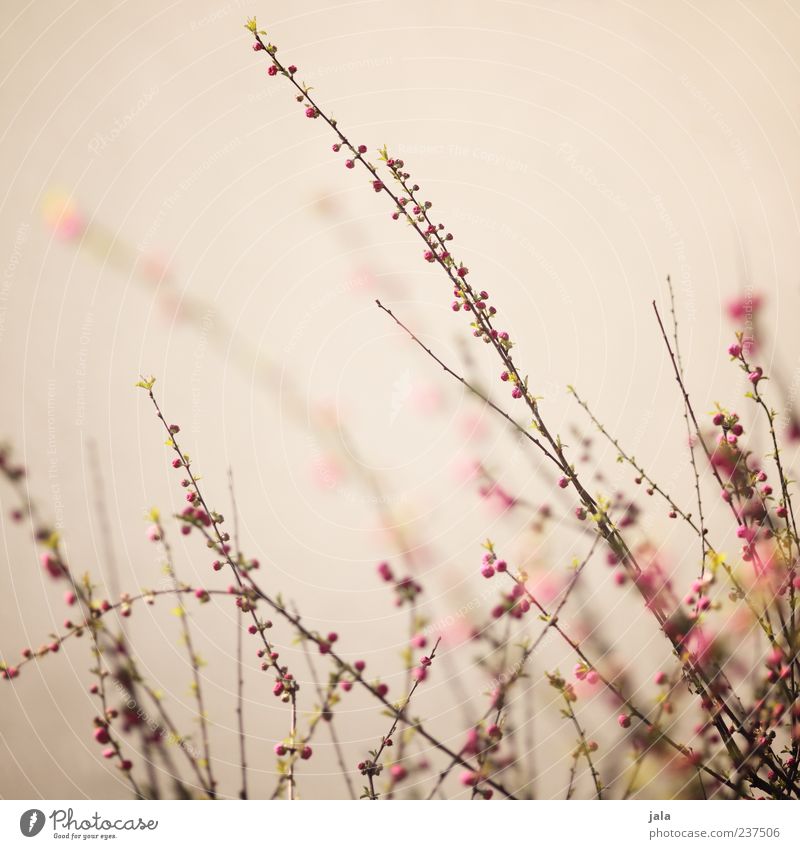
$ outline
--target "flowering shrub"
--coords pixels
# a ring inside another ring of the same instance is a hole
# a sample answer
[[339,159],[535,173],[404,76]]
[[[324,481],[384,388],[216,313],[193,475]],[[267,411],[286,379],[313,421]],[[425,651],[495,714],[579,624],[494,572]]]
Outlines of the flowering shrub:
[[[442,274],[442,299],[495,360],[502,403],[461,375],[425,344],[387,305],[376,304],[436,366],[465,388],[546,465],[554,498],[563,500],[569,527],[588,542],[585,556],[573,563],[568,579],[549,587],[487,539],[473,569],[489,587],[464,638],[478,654],[489,684],[481,708],[457,737],[432,731],[428,722],[412,713],[417,696],[449,653],[449,641],[417,612],[425,584],[410,564],[378,563],[376,578],[387,585],[396,606],[409,610],[409,633],[404,639],[405,690],[396,694],[362,659],[340,652],[338,632],[317,632],[260,574],[260,562],[241,550],[235,525],[215,507],[221,496],[206,489],[176,425],[161,412],[153,377],[139,381],[164,435],[178,486],[185,494],[185,506],[173,519],[181,534],[198,538],[207,555],[208,585],[190,586],[179,579],[167,523],[153,510],[146,536],[162,553],[169,585],[112,598],[70,566],[59,535],[49,528],[28,497],[24,471],[6,450],[0,456],[0,468],[17,500],[11,518],[30,523],[47,577],[63,585],[69,614],[62,631],[0,666],[3,678],[22,689],[25,667],[58,652],[65,641],[86,637],[92,653],[96,711],[91,732],[102,756],[117,765],[137,797],[161,795],[148,766],[160,759],[179,797],[250,796],[250,769],[240,673],[236,710],[240,787],[220,787],[204,691],[206,680],[194,643],[189,606],[224,598],[235,608],[239,630],[237,666],[247,662],[244,646],[251,640],[270,695],[283,707],[285,735],[274,743],[275,798],[302,795],[303,763],[312,759],[320,727],[334,727],[337,706],[347,693],[360,689],[385,716],[386,730],[371,749],[355,755],[332,734],[342,781],[350,794],[373,800],[403,795],[413,774],[416,795],[467,795],[476,800],[535,796],[524,730],[533,717],[518,692],[529,673],[547,682],[568,733],[566,797],[627,798],[642,790],[649,773],[669,775],[662,793],[708,798],[799,798],[798,761],[800,754],[800,674],[797,613],[799,537],[793,507],[792,480],[782,446],[800,432],[792,416],[784,436],[765,387],[770,376],[758,361],[757,301],[732,305],[729,313],[739,327],[726,355],[742,373],[747,398],[770,435],[766,452],[751,446],[740,411],[718,406],[707,420],[698,414],[686,387],[673,304],[671,330],[656,308],[654,319],[678,387],[689,445],[687,467],[695,483],[696,504],[682,505],[608,432],[574,388],[575,400],[629,471],[640,496],[592,494],[583,470],[592,441],[582,437],[578,459],[549,424],[542,402],[518,360],[498,302],[474,280],[464,259],[454,254],[454,235],[438,220],[404,160],[381,147],[373,164],[366,145],[347,136],[252,19],[246,25],[256,53],[265,55],[267,77],[285,80],[305,118],[327,124],[344,168],[366,175],[371,190],[387,199],[390,219],[409,225],[425,262]],[[633,683],[633,670],[615,663],[588,611],[580,628],[564,622],[567,605],[579,595],[582,574],[602,555],[627,602],[645,609],[673,658],[669,668],[648,670],[654,698]],[[139,604],[154,605],[160,596],[174,597],[191,672],[199,734],[185,736],[174,723],[156,688],[141,672],[136,653],[119,624]],[[696,577],[686,586],[670,572],[656,546],[636,534],[643,512],[657,509],[685,525],[696,539]],[[284,660],[272,633],[288,634],[326,667],[327,681],[317,681],[314,707],[298,672]],[[734,559],[723,554],[708,526],[702,490],[709,480],[727,509],[740,547]],[[475,469],[480,495],[508,511],[531,507],[482,467]],[[571,653],[571,669],[532,671],[542,641],[552,635]],[[128,704],[149,701],[155,721],[144,724],[136,712],[117,706],[111,681],[123,686]],[[592,726],[609,722],[614,729],[613,756],[606,759]],[[600,722],[583,707],[599,696],[605,716]],[[531,525],[542,527],[556,507],[539,508]],[[745,642],[757,653],[756,666],[740,661]],[[415,739],[424,741],[426,755],[420,760],[409,756]],[[512,641],[510,627],[518,622],[528,636]],[[182,763],[176,764],[163,741],[175,743]]]

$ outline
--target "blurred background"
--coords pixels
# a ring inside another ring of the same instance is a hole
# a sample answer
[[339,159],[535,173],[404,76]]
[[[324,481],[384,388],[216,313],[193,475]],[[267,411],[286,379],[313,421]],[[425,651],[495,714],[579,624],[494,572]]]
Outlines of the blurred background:
[[[146,512],[155,505],[167,516],[185,503],[158,425],[136,379],[152,373],[167,418],[178,423],[213,506],[229,515],[228,468],[233,470],[244,550],[261,561],[260,582],[297,604],[311,627],[338,631],[344,655],[361,658],[401,697],[408,618],[374,570],[383,559],[424,585],[420,612],[446,632],[445,654],[414,710],[455,747],[487,703],[485,677],[464,637],[494,604],[480,573],[481,543],[489,536],[510,563],[528,566],[545,593],[562,585],[571,560],[588,547],[571,523],[572,504],[536,455],[411,343],[373,302],[378,297],[452,365],[514,410],[490,351],[472,342],[466,318],[449,310],[450,293],[410,229],[392,222],[386,200],[330,151],[330,130],[304,117],[285,80],[270,78],[242,23],[252,14],[352,140],[402,156],[479,288],[488,288],[549,424],[580,457],[579,440],[593,429],[565,388],[573,383],[604,423],[681,501],[690,505],[693,491],[681,404],[650,304],[667,305],[666,275],[674,281],[687,384],[700,413],[717,401],[743,409],[741,378],[724,353],[732,338],[729,304],[759,298],[763,366],[780,368],[791,399],[800,383],[798,336],[798,114],[800,18],[790,3],[533,2],[528,0],[361,2],[120,1],[107,7],[78,0],[73,3],[6,5],[0,14],[3,190],[0,206],[0,434],[30,473],[30,494],[61,532],[72,567],[114,591],[160,585],[161,551],[146,539]],[[0,796],[98,798],[128,796],[128,787],[91,738],[90,660],[85,639],[34,665],[0,693]],[[62,628],[63,593],[42,571],[26,525],[8,521],[13,498],[3,487],[0,654],[7,661]],[[235,796],[235,612],[227,602],[192,608],[221,777]],[[639,664],[643,689],[667,654],[664,641],[600,558],[588,568],[582,600],[605,635],[611,665]],[[540,796],[564,796],[570,745],[541,671],[574,663],[551,636],[531,665],[520,715],[530,717],[528,753]],[[168,600],[135,611],[128,626],[146,672],[189,731],[193,704],[178,625]],[[270,795],[274,783],[272,745],[286,734],[286,712],[257,670],[250,640],[246,696],[254,795]],[[681,584],[698,571],[694,541],[656,504],[641,525]],[[355,691],[342,701],[340,735],[354,765],[385,734],[387,719]],[[321,736],[299,786],[305,796],[345,795],[328,737]],[[181,580],[224,587],[197,535],[182,537],[171,529]],[[597,492],[632,484],[611,447],[595,442],[589,462],[604,470]],[[616,775],[614,714],[605,705],[587,719]],[[307,683],[307,710],[314,696],[302,654],[278,627],[273,638]],[[554,519],[533,528],[531,518],[546,503]],[[533,618],[515,627],[536,634]]]

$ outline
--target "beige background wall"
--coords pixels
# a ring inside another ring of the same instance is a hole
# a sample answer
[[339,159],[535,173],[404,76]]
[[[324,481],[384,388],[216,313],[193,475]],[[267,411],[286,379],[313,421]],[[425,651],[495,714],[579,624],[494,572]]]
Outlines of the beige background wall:
[[[534,540],[522,512],[501,516],[477,496],[464,464],[481,459],[511,489],[537,504],[546,497],[548,476],[506,433],[476,407],[397,332],[372,303],[379,295],[454,364],[471,351],[475,372],[505,401],[488,351],[470,345],[464,319],[450,312],[448,293],[407,229],[391,223],[386,203],[333,155],[323,123],[307,121],[282,80],[269,79],[241,24],[252,13],[352,136],[374,148],[385,142],[403,157],[450,229],[475,281],[490,289],[553,426],[568,438],[570,421],[585,423],[563,388],[574,382],[613,431],[687,499],[691,492],[679,404],[649,304],[665,301],[665,275],[675,280],[689,385],[702,412],[717,399],[743,407],[736,374],[722,353],[730,340],[721,305],[750,286],[765,295],[765,323],[779,340],[784,371],[792,386],[797,379],[798,115],[800,17],[791,3],[721,2],[269,2],[77,2],[4,4],[0,20],[2,200],[0,204],[0,430],[29,466],[34,494],[59,519],[75,566],[109,578],[96,501],[100,471],[121,585],[132,588],[159,582],[157,553],[144,537],[146,508],[179,505],[181,495],[146,400],[133,386],[139,372],[157,374],[160,396],[222,512],[227,510],[226,469],[234,467],[246,548],[262,559],[264,584],[295,599],[314,626],[341,631],[343,649],[383,671],[399,696],[404,617],[395,612],[373,566],[393,551],[370,497],[352,475],[338,473],[324,443],[284,403],[292,396],[345,422],[364,468],[379,474],[391,513],[416,542],[431,617],[446,616],[479,593],[480,541],[491,535],[513,557],[552,571],[565,567],[576,539],[558,523]],[[77,644],[0,690],[0,796],[114,796],[127,792],[91,742],[86,645]],[[0,651],[7,657],[61,625],[61,591],[45,581],[23,529],[9,524],[4,509],[0,555]],[[232,762],[233,613],[225,606],[198,613],[220,751]],[[166,603],[134,614],[131,625],[153,677],[162,683],[179,714],[191,704],[174,621]],[[255,673],[248,680],[250,728],[263,742],[252,763],[269,772],[268,747],[285,733],[285,716]],[[443,733],[460,735],[465,719],[443,666],[419,707]],[[362,755],[384,726],[368,704],[355,696],[345,703],[344,735]],[[633,616],[599,563],[593,593],[611,635]],[[647,523],[676,567],[695,572],[688,539],[658,511]],[[174,538],[184,579],[211,583],[207,554],[197,540]],[[542,720],[536,753],[542,769],[560,748],[554,718]],[[321,747],[307,795],[331,795],[329,747]],[[664,646],[646,623],[632,624],[644,657],[660,657]],[[174,317],[182,297],[203,300],[195,327]],[[224,322],[252,348],[217,345]],[[50,225],[66,197],[74,209],[56,236]],[[474,715],[483,704],[480,684],[467,686]],[[470,649],[452,654],[453,669],[471,665]],[[551,768],[555,789],[565,782],[565,761]],[[274,364],[267,388],[255,354]],[[596,455],[615,476],[614,454],[602,448]],[[545,664],[569,663],[553,644]]]

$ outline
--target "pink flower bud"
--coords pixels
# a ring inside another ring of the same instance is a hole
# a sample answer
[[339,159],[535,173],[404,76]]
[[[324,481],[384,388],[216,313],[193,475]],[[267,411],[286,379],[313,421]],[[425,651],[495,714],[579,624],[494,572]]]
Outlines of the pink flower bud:
[[478,782],[478,776],[473,772],[469,770],[466,770],[460,773],[459,779],[461,784],[465,786],[475,786]]

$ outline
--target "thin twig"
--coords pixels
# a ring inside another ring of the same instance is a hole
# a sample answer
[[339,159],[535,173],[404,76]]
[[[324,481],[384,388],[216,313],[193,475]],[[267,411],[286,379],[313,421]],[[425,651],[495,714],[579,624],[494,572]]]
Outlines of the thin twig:
[[[241,785],[239,798],[245,801],[248,797],[248,783],[246,749],[246,737],[244,719],[244,676],[243,653],[243,634],[242,613],[241,609],[237,609],[236,648],[237,686],[237,697],[236,708],[239,743],[239,753],[241,776]],[[239,516],[235,493],[232,469],[229,466],[228,473],[229,492],[233,517],[233,541],[238,563],[241,562],[241,552],[239,530]]]
[[183,640],[188,654],[192,677],[192,689],[197,705],[198,720],[200,725],[206,774],[205,788],[211,799],[216,797],[216,782],[213,774],[208,723],[204,700],[200,670],[200,660],[194,646],[193,637],[186,610],[180,602],[180,589],[182,585],[178,579],[172,549],[157,510],[150,513],[159,534],[159,539],[165,558],[165,568],[179,602],[179,617]]
[[[418,729],[418,725],[405,719],[405,713],[415,692],[422,682],[423,676],[416,678],[405,699],[395,711],[394,719],[387,733],[382,739],[380,744],[374,752],[370,752],[370,759],[364,762],[362,773],[367,776],[369,784],[368,798],[377,801],[378,797],[374,785],[374,777],[380,774],[382,767],[380,760],[382,754],[387,746],[393,745],[393,736],[401,720]],[[442,638],[437,639],[428,657],[429,666],[434,659]]]
[[[699,532],[701,544],[701,563],[699,581],[703,580],[705,576],[705,569],[707,548],[706,533],[702,497],[700,487],[700,478],[695,457],[695,437],[692,432],[686,400],[684,398],[683,413],[689,445],[690,462],[693,474],[700,525]],[[679,344],[678,323],[675,305],[674,291],[671,279],[668,275],[667,279],[673,327],[673,337],[678,368],[682,381],[684,377],[683,368]],[[699,613],[698,606],[695,613]]]
[[[375,687],[365,680],[361,673],[345,661],[332,647],[311,631],[277,599],[269,595],[258,586],[250,573],[240,570],[231,557],[227,542],[228,536],[219,529],[223,518],[209,508],[187,455],[182,452],[174,435],[162,413],[152,390],[155,379],[140,381],[140,386],[145,389],[160,421],[171,437],[170,446],[188,477],[191,489],[208,517],[211,533],[201,522],[196,525],[209,544],[230,568],[242,593],[253,594],[293,626],[299,636],[312,641],[319,646],[324,645],[325,653],[342,669],[346,670],[360,686],[368,691],[396,717],[401,721],[414,727],[417,733],[441,751],[452,757],[459,757],[459,763],[471,770],[470,764],[452,751],[448,746],[428,732],[420,723],[407,719],[402,711],[393,706]],[[251,615],[265,645],[268,657],[271,650],[252,606]],[[515,798],[500,782],[488,780],[492,786],[508,798]]]

